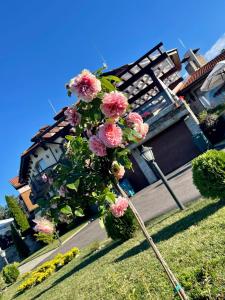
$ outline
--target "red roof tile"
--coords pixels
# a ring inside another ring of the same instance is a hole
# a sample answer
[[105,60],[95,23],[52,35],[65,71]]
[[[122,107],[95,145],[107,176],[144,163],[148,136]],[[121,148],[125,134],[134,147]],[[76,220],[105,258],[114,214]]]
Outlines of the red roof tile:
[[223,52],[212,60],[207,63],[199,69],[196,71],[185,80],[179,92],[180,93],[182,92],[193,85],[196,81],[200,80],[202,77],[207,75],[210,73],[217,63],[223,60],[225,60],[225,52]]
[[17,176],[9,180],[9,181],[11,184],[15,189],[19,189],[21,187],[25,185],[23,183],[22,185],[19,181],[19,176]]

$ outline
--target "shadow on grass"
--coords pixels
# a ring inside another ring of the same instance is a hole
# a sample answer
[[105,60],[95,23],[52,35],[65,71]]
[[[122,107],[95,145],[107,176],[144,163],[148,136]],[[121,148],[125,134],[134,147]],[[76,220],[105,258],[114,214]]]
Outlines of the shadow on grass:
[[[197,224],[208,217],[213,214],[225,205],[225,201],[224,200],[220,200],[210,204],[197,211],[196,211],[169,225],[159,231],[153,235],[152,236],[153,239],[155,243],[161,242],[169,239],[178,233],[182,232],[186,230],[193,225]],[[114,261],[118,262],[138,254],[139,253],[149,248],[149,243],[148,245],[147,241],[144,241],[138,245],[127,251],[121,256]]]
[[38,299],[38,298],[46,292],[60,283],[64,280],[71,276],[76,272],[84,268],[90,264],[94,262],[108,253],[114,249],[121,244],[123,243],[119,241],[118,242],[114,242],[105,247],[94,254],[90,256],[79,264],[73,269],[59,278],[48,288],[44,290],[31,299],[32,300]]

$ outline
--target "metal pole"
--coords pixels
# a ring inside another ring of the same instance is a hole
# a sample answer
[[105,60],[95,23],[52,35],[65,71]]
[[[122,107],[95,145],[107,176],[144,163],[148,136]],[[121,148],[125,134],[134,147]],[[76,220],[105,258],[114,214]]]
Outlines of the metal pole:
[[[157,247],[152,238],[149,234],[146,228],[142,219],[131,201],[129,201],[129,206],[131,209],[138,222],[141,229],[145,237],[149,244],[152,248],[157,258],[161,264],[169,279],[172,284],[174,289],[182,300],[188,300],[188,296],[186,294],[184,290],[181,286],[173,273],[170,269]],[[127,197],[126,193],[123,190],[117,183],[116,186],[117,188],[124,197]]]
[[3,257],[4,260],[7,266],[9,263],[6,257]]
[[169,192],[173,198],[180,209],[183,210],[185,209],[184,205],[180,202],[171,188],[166,178],[156,162],[154,161],[150,162],[153,164],[156,170],[166,187]]
[[59,246],[63,245],[62,244],[62,242],[57,231],[55,231],[56,236],[59,242]]

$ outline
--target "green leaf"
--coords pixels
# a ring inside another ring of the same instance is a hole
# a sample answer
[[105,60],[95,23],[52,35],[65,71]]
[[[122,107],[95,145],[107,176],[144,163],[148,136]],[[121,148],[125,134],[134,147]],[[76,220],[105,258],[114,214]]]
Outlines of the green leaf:
[[70,135],[66,135],[65,138],[69,141],[74,141],[75,137]]
[[104,76],[105,78],[111,81],[120,82],[123,80],[118,77],[113,75],[107,75],[109,76]]
[[43,208],[47,208],[49,206],[49,202],[45,199],[41,198],[37,200],[36,203],[37,203],[39,207]]
[[72,210],[70,206],[68,205],[66,205],[59,210],[64,214],[68,215],[72,215]]
[[81,208],[79,208],[75,210],[74,213],[75,215],[79,217],[83,217],[84,215],[83,209]]
[[108,80],[104,77],[103,77],[99,80],[101,80],[101,83],[104,88],[110,92],[115,90],[116,89],[114,85]]
[[77,193],[80,181],[80,179],[77,179],[74,183],[70,183],[66,185],[67,187],[68,188],[72,190],[75,190]]

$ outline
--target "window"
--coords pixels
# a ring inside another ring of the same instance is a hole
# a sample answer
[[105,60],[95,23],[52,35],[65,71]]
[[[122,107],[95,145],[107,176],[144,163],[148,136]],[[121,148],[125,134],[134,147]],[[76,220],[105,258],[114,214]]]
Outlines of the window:
[[39,173],[40,173],[47,168],[47,165],[45,160],[43,159],[39,160],[36,164],[36,168]]

